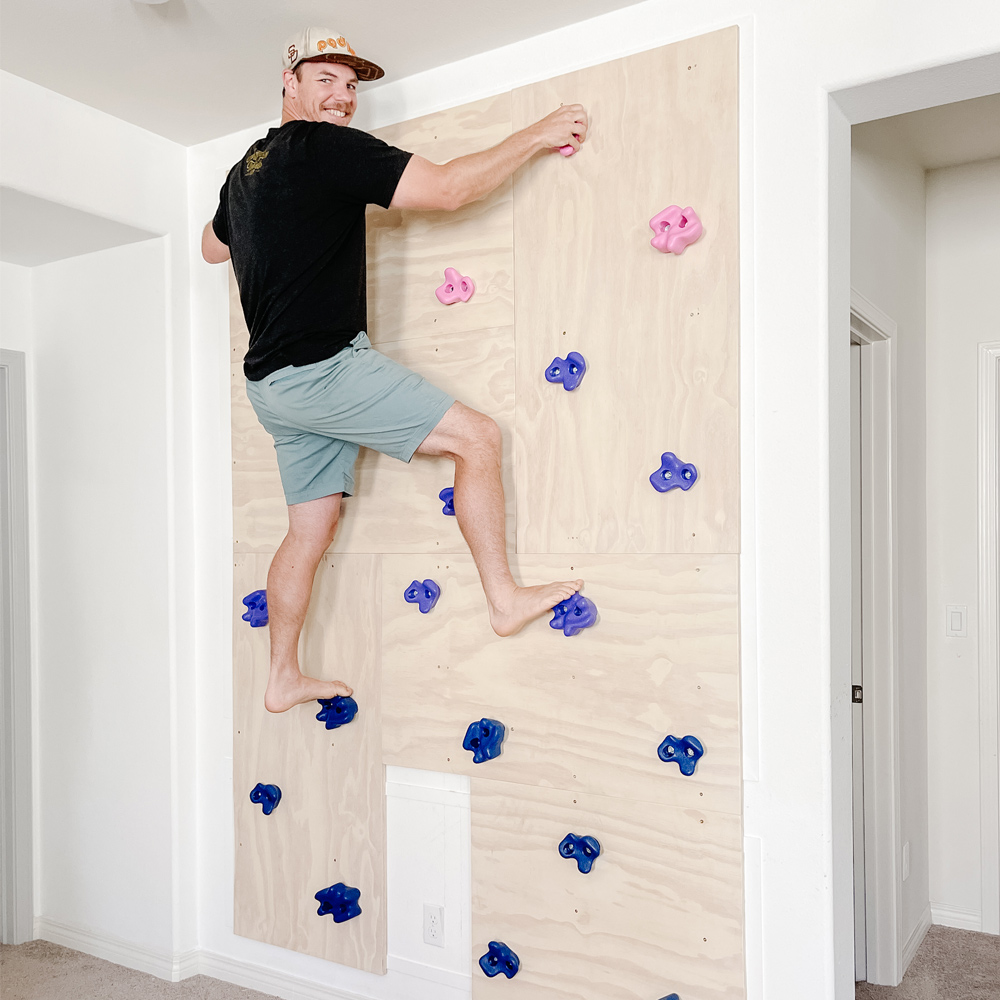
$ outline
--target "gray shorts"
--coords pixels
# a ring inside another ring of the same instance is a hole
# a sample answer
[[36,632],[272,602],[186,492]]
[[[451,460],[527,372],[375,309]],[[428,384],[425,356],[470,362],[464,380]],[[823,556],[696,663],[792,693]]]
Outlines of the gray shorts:
[[247,381],[247,394],[262,425],[273,437],[286,504],[296,504],[338,493],[350,496],[354,490],[353,468],[361,445],[407,462],[455,401],[419,375],[372,349],[366,333],[362,332],[344,349],[330,359],[304,366],[287,366],[258,381]]

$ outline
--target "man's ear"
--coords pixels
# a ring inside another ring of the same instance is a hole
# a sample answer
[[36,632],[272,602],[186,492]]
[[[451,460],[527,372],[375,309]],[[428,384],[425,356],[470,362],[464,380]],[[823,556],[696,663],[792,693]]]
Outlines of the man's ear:
[[298,80],[294,71],[286,69],[283,72],[283,89],[290,96],[294,98],[296,95]]

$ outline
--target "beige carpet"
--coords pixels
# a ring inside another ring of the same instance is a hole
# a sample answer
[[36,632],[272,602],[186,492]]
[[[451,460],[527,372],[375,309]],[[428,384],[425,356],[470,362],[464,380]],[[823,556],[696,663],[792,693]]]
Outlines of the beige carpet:
[[[0,945],[0,1000],[267,1000],[271,996],[199,975],[174,984],[47,942],[37,941],[14,947]],[[899,988],[891,988],[858,983],[855,1000],[1000,1000],[1000,937],[932,926]]]
[[912,962],[900,986],[894,988],[857,983],[855,1000],[1000,1000],[1000,937],[952,928],[932,926]]
[[178,983],[172,983],[44,941],[35,941],[17,946],[0,946],[0,1000],[270,1000],[271,995],[232,985],[204,976],[195,976]]

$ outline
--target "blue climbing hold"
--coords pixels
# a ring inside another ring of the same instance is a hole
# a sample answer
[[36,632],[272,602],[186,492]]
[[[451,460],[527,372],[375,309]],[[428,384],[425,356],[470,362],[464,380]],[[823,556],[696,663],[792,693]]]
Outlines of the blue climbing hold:
[[583,356],[577,352],[568,352],[567,358],[556,357],[545,372],[545,379],[551,383],[562,384],[566,391],[573,391],[580,385],[587,370],[587,364]]
[[670,993],[672,994],[660,999],[662,1000],[680,1000],[679,994],[675,993]]
[[448,487],[439,492],[439,499],[445,504],[441,512],[447,516],[455,516],[454,499],[454,487]]
[[579,872],[586,874],[590,873],[594,863],[601,852],[601,845],[596,838],[589,836],[579,836],[570,832],[559,845],[559,851],[562,857],[573,860],[577,862]]
[[463,749],[473,752],[473,762],[477,764],[498,757],[502,751],[502,745],[505,735],[505,727],[503,723],[492,719],[484,718],[479,721],[471,723],[468,728],[463,743]]
[[417,604],[420,612],[426,614],[434,608],[441,594],[441,588],[435,581],[429,579],[422,581],[414,580],[404,593],[405,602]]
[[250,793],[250,800],[256,804],[260,804],[264,815],[270,815],[280,802],[282,792],[279,787],[275,785],[258,783]]
[[362,911],[358,902],[360,897],[360,890],[346,885],[341,882],[315,893],[315,898],[320,904],[317,915],[332,915],[335,923],[340,923],[360,915]]
[[332,730],[351,722],[357,714],[358,705],[354,699],[348,696],[338,696],[331,699],[317,699],[321,707],[321,711],[315,716],[318,721],[324,722],[327,730]]
[[690,776],[694,774],[697,762],[704,754],[704,749],[701,743],[696,737],[688,735],[680,739],[669,734],[658,747],[658,757],[665,762],[676,762],[679,766],[681,773],[686,776]]
[[553,608],[554,617],[549,623],[551,628],[563,631],[568,638],[574,636],[584,629],[592,626],[596,623],[598,614],[596,606],[589,600],[577,592],[566,601],[560,603]]
[[479,965],[486,976],[492,978],[501,974],[512,980],[519,970],[519,957],[503,942],[490,941],[488,953],[480,958]]
[[698,480],[698,472],[694,464],[682,463],[673,452],[666,452],[661,455],[661,467],[650,476],[651,485],[659,492],[665,492],[678,487],[686,492]]
[[268,612],[266,596],[266,590],[257,590],[243,598],[242,603],[249,609],[242,616],[242,620],[247,621],[253,627],[260,627],[268,625]]

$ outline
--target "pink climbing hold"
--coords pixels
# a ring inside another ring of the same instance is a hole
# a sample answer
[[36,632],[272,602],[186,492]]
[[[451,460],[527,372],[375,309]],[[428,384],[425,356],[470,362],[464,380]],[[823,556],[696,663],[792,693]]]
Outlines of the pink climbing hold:
[[683,209],[675,205],[671,205],[652,218],[648,224],[655,234],[650,244],[658,250],[665,253],[681,254],[687,246],[698,240],[703,232],[702,223],[691,206]]
[[[559,147],[554,147],[559,153],[565,157],[572,156],[576,151],[570,143]],[[579,141],[580,136],[574,132],[574,137]]]
[[465,302],[469,301],[475,291],[475,284],[470,277],[461,275],[454,267],[446,267],[445,272],[445,282],[437,288],[435,293],[440,302],[447,305],[460,301]]

